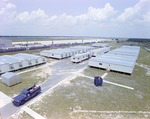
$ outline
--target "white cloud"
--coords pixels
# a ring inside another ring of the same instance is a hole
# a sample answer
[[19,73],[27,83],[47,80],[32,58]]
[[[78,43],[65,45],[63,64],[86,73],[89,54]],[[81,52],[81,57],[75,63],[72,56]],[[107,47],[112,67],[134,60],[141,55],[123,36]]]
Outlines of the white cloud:
[[132,7],[126,8],[122,14],[117,17],[117,21],[124,22],[134,20],[140,17],[141,17],[141,16],[143,13],[144,9],[147,10],[148,8],[147,9],[147,4],[150,4],[150,1],[148,0],[140,0],[136,5]]
[[16,8],[16,5],[14,4],[9,3],[6,5],[6,9],[12,9]]
[[107,20],[107,18],[108,18],[116,13],[118,11],[113,10],[115,9],[109,4],[111,3],[107,3],[104,8],[97,8],[89,7],[88,10],[87,14],[82,14],[78,16],[76,16],[77,19],[84,20],[99,20],[97,21]]
[[45,14],[44,10],[41,10],[40,7],[37,11],[33,11],[30,13],[26,11],[26,12],[21,13],[16,16],[16,20],[18,21],[18,20],[24,23],[29,22],[27,21],[32,21],[33,19],[33,21],[38,18],[38,20],[43,18],[47,18],[49,16]]
[[150,11],[148,12],[147,13],[143,15],[144,21],[149,22],[150,22]]

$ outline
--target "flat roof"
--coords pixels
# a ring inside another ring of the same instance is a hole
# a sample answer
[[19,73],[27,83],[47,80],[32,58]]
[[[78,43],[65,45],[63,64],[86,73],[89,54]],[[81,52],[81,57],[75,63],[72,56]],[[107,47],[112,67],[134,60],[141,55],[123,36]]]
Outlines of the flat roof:
[[132,57],[125,55],[122,56],[118,55],[105,53],[105,54],[98,56],[98,57],[102,56],[107,57],[114,57],[123,58],[132,59],[136,60],[137,58],[136,57]]
[[88,60],[90,61],[94,61],[99,62],[112,64],[125,66],[134,68],[135,62],[133,62],[126,60],[121,60],[117,59],[119,60],[113,59],[109,59],[103,58],[93,57]]
[[109,49],[109,47],[103,47],[105,48],[100,48],[92,50],[92,53],[94,51],[95,52],[102,51],[106,49]]
[[139,54],[139,50],[134,50],[121,48],[118,48],[111,51],[116,52],[121,52],[134,54]]
[[10,63],[8,64],[20,62],[24,59],[19,59],[10,55],[2,55],[4,56],[0,56],[0,62],[1,64]]
[[25,60],[30,60],[35,59],[40,57],[41,56],[31,55],[32,54],[18,53],[20,54],[11,55],[18,58],[21,58]]
[[130,58],[123,57],[119,57],[106,55],[105,54],[103,55],[97,56],[97,58],[101,58],[115,60],[121,60],[129,62],[134,62],[135,64],[136,60],[134,57],[134,59]]
[[87,52],[85,53],[80,54],[76,54],[72,57],[77,57],[90,54],[91,53]]
[[137,57],[138,55],[139,54],[134,54],[125,52],[121,52],[109,51],[108,54],[114,54],[119,55],[117,54],[122,55],[124,55]]

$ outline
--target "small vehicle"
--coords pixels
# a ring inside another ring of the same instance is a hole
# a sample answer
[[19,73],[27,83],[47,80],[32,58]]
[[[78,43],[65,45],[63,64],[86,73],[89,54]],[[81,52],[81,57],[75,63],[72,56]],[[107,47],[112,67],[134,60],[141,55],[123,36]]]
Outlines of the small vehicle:
[[22,90],[20,94],[18,96],[14,97],[12,102],[15,106],[19,107],[18,106],[22,105],[27,102],[27,101],[41,92],[41,87],[39,86],[37,87],[34,83],[34,85],[30,87],[27,89]]

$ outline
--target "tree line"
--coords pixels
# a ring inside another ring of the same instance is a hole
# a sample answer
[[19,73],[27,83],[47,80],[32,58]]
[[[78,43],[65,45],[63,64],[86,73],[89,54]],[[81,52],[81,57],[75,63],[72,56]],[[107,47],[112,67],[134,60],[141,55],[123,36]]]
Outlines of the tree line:
[[145,43],[150,43],[150,39],[146,39],[134,38],[130,38],[126,41],[132,42]]

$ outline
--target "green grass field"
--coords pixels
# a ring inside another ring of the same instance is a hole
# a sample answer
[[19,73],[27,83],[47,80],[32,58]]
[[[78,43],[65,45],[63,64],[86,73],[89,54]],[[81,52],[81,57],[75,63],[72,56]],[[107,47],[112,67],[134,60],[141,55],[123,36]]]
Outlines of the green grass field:
[[[150,77],[148,70],[144,67],[150,68],[150,52],[146,51],[145,49],[141,48],[139,56],[133,72],[132,76],[124,74],[113,72],[109,72],[105,79],[105,80],[124,85],[129,86],[134,88],[134,90],[131,90],[105,83],[104,82],[102,87],[95,87],[92,79],[85,78],[79,76],[72,80],[66,85],[60,85],[56,87],[56,88],[52,90],[54,91],[43,97],[42,101],[40,101],[30,105],[29,108],[33,109],[34,111],[47,118],[54,119],[86,119],[84,118],[93,119],[102,119],[109,118],[107,119],[122,118],[126,118],[124,119],[133,118],[137,119],[142,118],[150,118]],[[21,75],[23,82],[11,88],[1,83],[0,84],[0,90],[6,94],[12,97],[14,94],[18,94],[20,90],[18,91],[19,88],[26,88],[35,82],[41,81],[43,82],[47,79],[43,79],[37,76],[33,76],[35,72],[30,72]],[[92,77],[97,76],[101,76],[107,71],[88,67],[82,72],[84,75]],[[122,45],[115,42],[110,42],[111,50],[119,47]],[[19,119],[29,118],[33,118],[28,115],[28,114],[24,112],[24,113],[20,114]],[[38,73],[42,70],[37,70]],[[144,112],[149,112],[149,113],[142,113]],[[32,51],[35,52],[40,52],[38,51]],[[13,119],[13,117],[9,118]]]
[[[135,65],[134,71],[132,76],[127,75],[114,72],[110,72],[105,78],[105,80],[106,80],[124,85],[129,86],[134,88],[134,90],[130,90],[125,88],[120,87],[109,84],[103,83],[103,87],[95,87],[93,83],[93,80],[86,78],[82,77],[78,77],[71,81],[69,85],[65,86],[63,85],[56,87],[52,93],[44,97],[42,101],[35,105],[34,104],[30,106],[29,107],[38,113],[46,117],[47,118],[68,119],[72,118],[73,119],[79,118],[81,119],[90,118],[90,119],[105,118],[150,118],[150,113],[141,113],[138,111],[147,112],[150,110],[150,75],[147,75],[147,69],[137,65]],[[140,52],[137,62],[138,64],[142,64],[150,66],[150,61],[147,59],[150,59],[150,53],[143,49],[141,49]],[[103,70],[91,68],[88,68],[84,70],[83,74],[89,76],[93,77],[98,75],[102,75],[106,72]],[[112,112],[107,113],[99,112],[92,113],[94,112],[80,112],[81,111],[79,110],[92,111],[110,111]],[[113,113],[112,111],[125,111],[121,113]],[[73,106],[73,109],[79,111],[79,112],[75,112],[71,110]],[[130,111],[131,112],[126,112],[126,111]]]

